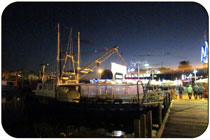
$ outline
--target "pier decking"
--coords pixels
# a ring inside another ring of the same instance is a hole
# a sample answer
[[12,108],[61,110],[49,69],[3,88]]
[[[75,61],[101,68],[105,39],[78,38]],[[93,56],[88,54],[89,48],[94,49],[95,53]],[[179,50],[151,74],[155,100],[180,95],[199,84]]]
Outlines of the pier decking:
[[185,99],[181,100],[173,100],[168,119],[166,123],[165,128],[162,135],[163,138],[194,138],[199,136],[203,134],[207,128],[208,124],[208,100],[192,100]]

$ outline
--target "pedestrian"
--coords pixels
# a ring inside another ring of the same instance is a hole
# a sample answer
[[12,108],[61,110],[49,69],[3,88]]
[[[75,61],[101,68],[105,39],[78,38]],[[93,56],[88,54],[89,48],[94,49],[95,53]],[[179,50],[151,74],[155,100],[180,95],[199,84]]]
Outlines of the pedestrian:
[[200,100],[201,98],[202,100],[204,89],[202,85],[199,85],[198,92]]
[[179,91],[179,95],[181,100],[182,98],[182,94],[183,96],[184,89],[182,85],[180,85],[178,89]]
[[189,99],[191,99],[193,91],[192,86],[190,85],[187,87],[187,91]]
[[193,90],[195,99],[197,99],[197,96],[199,96],[198,90],[199,88],[197,84],[196,83],[193,87]]

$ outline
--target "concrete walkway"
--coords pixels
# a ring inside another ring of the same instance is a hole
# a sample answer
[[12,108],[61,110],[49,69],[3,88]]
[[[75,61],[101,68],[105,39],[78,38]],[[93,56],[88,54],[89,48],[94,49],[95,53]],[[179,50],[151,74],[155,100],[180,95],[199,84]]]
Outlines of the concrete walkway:
[[181,99],[173,100],[172,102],[172,106],[170,110],[169,117],[165,126],[165,128],[162,135],[163,138],[194,138],[199,136],[203,134],[205,131],[208,125],[208,100],[196,100],[194,99],[190,100],[185,98],[187,97],[183,97],[186,99],[180,100]]

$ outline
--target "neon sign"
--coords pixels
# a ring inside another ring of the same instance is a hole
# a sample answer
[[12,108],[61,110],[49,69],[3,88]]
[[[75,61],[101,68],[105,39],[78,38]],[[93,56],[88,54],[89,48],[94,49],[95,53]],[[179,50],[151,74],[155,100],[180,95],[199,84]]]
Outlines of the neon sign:
[[205,46],[201,47],[201,62],[206,63],[208,63],[208,43],[209,42],[205,41]]

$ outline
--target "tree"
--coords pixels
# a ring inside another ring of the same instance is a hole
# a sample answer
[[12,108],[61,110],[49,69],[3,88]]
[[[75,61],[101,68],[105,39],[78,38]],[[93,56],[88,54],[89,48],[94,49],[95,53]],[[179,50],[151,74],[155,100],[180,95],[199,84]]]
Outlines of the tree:
[[189,61],[180,61],[178,68],[179,70],[183,72],[190,71],[193,69],[192,66],[191,66]]
[[101,79],[113,79],[113,72],[112,74],[111,70],[104,70],[101,75]]

